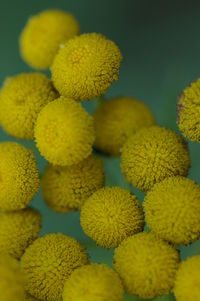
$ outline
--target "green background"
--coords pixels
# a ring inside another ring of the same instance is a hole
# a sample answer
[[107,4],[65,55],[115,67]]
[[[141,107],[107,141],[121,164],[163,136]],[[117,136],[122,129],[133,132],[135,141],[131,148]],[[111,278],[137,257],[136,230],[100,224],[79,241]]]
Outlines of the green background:
[[[176,103],[177,97],[185,86],[200,76],[200,6],[199,1],[193,1],[113,0],[64,0],[57,1],[49,0],[0,0],[0,83],[6,76],[29,70],[28,66],[20,59],[18,47],[18,37],[28,17],[43,9],[52,8],[58,8],[65,9],[73,13],[80,23],[82,32],[100,32],[112,39],[118,44],[124,57],[121,68],[119,81],[112,86],[105,97],[124,95],[134,96],[143,100],[149,105],[156,117],[157,123],[177,130],[176,121]],[[46,207],[39,192],[33,202],[33,206],[39,209],[43,216],[43,223],[42,234],[50,232],[61,232],[75,237],[87,247],[92,261],[101,262],[112,264],[113,251],[97,248],[95,244],[83,234],[79,222],[79,213],[75,212],[66,215],[56,214]],[[130,188],[121,174],[119,167],[120,158],[111,158],[103,157],[106,173],[106,185],[118,185]],[[196,143],[189,143],[191,154],[192,165],[189,176],[200,183],[200,177],[199,169],[200,165],[200,146]],[[187,247],[181,247],[181,257],[185,258],[190,255],[200,253],[200,242]],[[34,150],[37,156],[41,174],[46,163],[39,155],[35,148],[34,142],[24,143]],[[0,141],[13,140],[0,130]],[[84,104],[91,113],[95,106],[95,102]],[[172,296],[154,299],[157,300],[174,300]],[[138,298],[125,296],[125,300],[139,300]],[[142,201],[143,195],[133,189]]]

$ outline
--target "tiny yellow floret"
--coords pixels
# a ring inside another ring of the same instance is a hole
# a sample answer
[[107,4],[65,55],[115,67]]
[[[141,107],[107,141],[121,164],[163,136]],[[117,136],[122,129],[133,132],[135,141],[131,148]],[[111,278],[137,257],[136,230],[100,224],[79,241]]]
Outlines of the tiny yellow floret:
[[78,163],[89,156],[92,152],[92,147],[95,137],[94,130],[93,119],[82,107],[82,105],[71,99],[60,97],[43,108],[39,114],[36,124],[35,131],[35,137],[37,146],[41,154],[47,160],[54,165],[66,166],[70,166]]
[[44,198],[48,205],[54,210],[60,212],[68,212],[72,210],[80,210],[82,206],[86,199],[90,196],[97,190],[103,187],[104,181],[104,175],[103,162],[98,158],[92,155],[87,158],[79,163],[68,167],[68,166],[63,167],[50,165],[50,163],[46,168],[44,174],[42,178],[42,189]]
[[53,83],[60,93],[60,94],[77,100],[85,100],[100,96],[106,92],[112,83],[118,79],[119,68],[122,56],[118,47],[113,41],[109,40],[101,34],[93,33],[87,33],[73,38],[66,43],[59,51],[55,58],[51,67]]
[[144,218],[142,209],[135,195],[132,195],[128,190],[118,187],[107,187],[101,189],[97,191],[90,197],[88,199],[82,207],[80,221],[84,232],[101,246],[107,248],[116,247],[127,237],[139,232],[143,230],[144,224]]
[[95,147],[99,150],[112,155],[119,155],[121,151],[123,145],[127,138],[132,134],[138,129],[143,126],[149,126],[155,123],[153,115],[145,103],[141,102],[141,101],[131,97],[124,96],[104,101],[97,110],[94,115],[94,123],[96,134]]
[[122,301],[123,297],[123,289],[121,281],[119,277],[116,272],[115,272],[105,264],[92,264],[90,265],[86,265],[75,270],[72,274],[67,280],[64,287],[63,297],[63,301]]
[[51,64],[60,46],[69,39],[73,37],[78,34],[80,30],[79,25],[77,21],[70,13],[60,10],[47,10],[30,17],[20,37],[20,49],[22,58],[33,68],[47,69]]
[[26,139],[34,139],[34,126],[38,115],[42,108],[48,103],[54,100],[58,95],[54,88],[50,79],[45,75],[41,73],[22,73],[15,76],[6,79],[0,92],[0,123],[4,130],[9,134],[17,138]]
[[63,292],[64,284],[67,279],[75,269],[85,264],[88,264],[88,257],[84,248],[75,239],[65,235],[59,233],[55,234],[48,234],[34,241],[26,250],[21,261],[22,268],[25,274],[25,288],[29,294],[40,300],[49,301],[61,301]]
[[127,181],[131,183],[136,187],[143,191],[151,189],[154,184],[163,180],[168,177],[179,175],[183,176],[187,176],[190,165],[189,151],[186,142],[175,132],[169,129],[157,126],[151,126],[139,129],[136,133],[129,137],[123,147],[121,161],[121,167],[122,171],[126,177]]
[[38,190],[39,186],[39,175],[36,160],[34,155],[32,151],[27,149],[23,146],[17,143],[13,142],[2,142],[0,145],[0,178],[1,182],[0,189],[0,209],[4,211],[10,211],[22,209],[26,207],[32,199]]
[[129,294],[135,294],[144,299],[150,299],[160,295],[168,294],[174,285],[175,278],[179,263],[179,254],[177,250],[170,245],[160,239],[157,238],[151,233],[142,232],[132,236],[123,241],[121,245],[115,250],[114,259],[114,268],[118,273],[123,283],[126,290]]

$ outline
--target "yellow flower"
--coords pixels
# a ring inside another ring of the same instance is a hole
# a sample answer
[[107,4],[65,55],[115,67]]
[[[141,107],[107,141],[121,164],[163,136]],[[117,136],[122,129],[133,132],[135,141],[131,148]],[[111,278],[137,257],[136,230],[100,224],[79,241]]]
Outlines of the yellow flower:
[[114,259],[114,268],[119,274],[120,278],[121,278],[125,288],[129,294],[135,294],[142,298],[150,299],[160,295],[168,294],[172,288],[175,280],[176,272],[179,262],[179,256],[178,251],[173,248],[172,246],[157,238],[151,233],[147,233],[143,232],[132,236],[127,239],[115,250]]
[[63,295],[63,301],[121,301],[123,297],[123,288],[119,276],[110,268],[104,264],[93,264],[89,265],[86,265],[75,270],[65,283]]
[[28,139],[34,139],[34,126],[38,115],[41,109],[48,103],[53,100],[57,97],[57,93],[54,88],[50,80],[46,75],[39,73],[22,73],[15,76],[6,79],[0,93],[0,122],[5,131],[9,134],[17,138]]
[[124,143],[129,136],[142,126],[148,126],[154,124],[154,118],[151,112],[147,106],[142,102],[136,99],[129,97],[124,96],[105,101],[103,102],[97,110],[94,115],[94,122],[96,133],[96,139],[95,144],[96,148],[104,152],[108,153],[112,155],[117,155],[119,154]]
[[89,33],[87,34],[83,34],[68,41],[59,51],[55,58],[51,67],[53,83],[60,93],[60,94],[78,100],[84,100],[99,96],[105,93],[112,83],[118,79],[119,68],[122,57],[119,49],[115,43],[105,38],[103,35],[95,33]]
[[200,301],[200,255],[196,255],[196,256],[191,257],[181,263],[179,269],[177,273],[176,281],[175,282],[174,293],[177,301]]
[[22,57],[31,67],[36,68],[47,69],[51,64],[59,48],[59,46],[67,40],[73,37],[79,33],[79,25],[77,21],[71,14],[64,11],[58,10],[46,10],[30,18],[27,23],[20,37],[20,48]]
[[138,188],[144,191],[151,189],[154,184],[163,180],[167,177],[178,175],[185,176],[187,175],[190,165],[189,151],[186,143],[177,133],[169,129],[156,126],[152,126],[150,127],[146,127],[139,129],[136,133],[129,137],[122,151],[121,168],[128,181]]
[[183,177],[177,176],[175,177],[167,178],[163,181],[155,185],[146,195],[144,205],[146,221],[149,227],[160,237],[175,244],[189,244],[200,238],[200,186],[193,181]]
[[75,239],[59,233],[55,234],[48,234],[34,241],[34,243],[27,248],[22,258],[21,262],[22,268],[25,274],[25,287],[28,293],[38,299],[49,301],[61,301],[64,284],[67,279],[76,268],[88,263],[88,257],[85,250]]
[[4,142],[0,144],[0,177],[1,181],[0,190],[0,209],[4,211],[8,211],[17,210],[25,208],[32,199],[37,191],[39,187],[39,175],[37,167],[36,160],[33,153],[20,144],[13,142]]
[[83,230],[86,234],[97,242],[97,244],[103,247],[109,248],[118,246],[125,238],[139,232],[143,230],[144,222],[143,212],[141,207],[138,201],[135,196],[131,194],[128,190],[118,187],[107,187],[101,189],[96,192],[87,200],[83,206],[81,211],[81,215],[80,219]]
[[97,190],[102,187],[104,183],[104,179],[103,162],[99,159],[93,155],[91,155],[86,159],[77,164],[68,167],[64,167],[48,165],[44,173],[42,180],[42,186],[43,194],[44,198],[49,206],[54,210],[60,212],[67,212],[73,210],[80,209],[82,206],[85,200]]
[[4,213],[0,213],[0,248],[1,252],[6,253],[16,258],[16,259],[20,258],[23,254],[26,248],[39,236],[41,224],[41,218],[40,213],[32,209],[28,208],[28,209]]

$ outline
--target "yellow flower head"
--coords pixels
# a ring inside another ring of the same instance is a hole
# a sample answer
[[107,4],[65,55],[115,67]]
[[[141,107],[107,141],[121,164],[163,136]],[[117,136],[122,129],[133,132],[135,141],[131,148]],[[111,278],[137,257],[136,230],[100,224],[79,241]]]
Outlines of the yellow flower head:
[[129,294],[135,294],[144,299],[150,299],[160,295],[168,294],[173,286],[179,262],[179,256],[178,251],[173,248],[172,246],[157,238],[151,233],[142,232],[132,236],[127,239],[115,250],[114,259],[114,268],[119,274],[120,278],[121,278],[125,288]]
[[95,144],[96,148],[104,152],[108,153],[112,155],[116,155],[120,154],[121,149],[124,143],[129,136],[142,126],[148,126],[154,124],[154,118],[151,112],[147,106],[142,102],[136,99],[129,97],[124,96],[105,101],[104,101],[94,114],[94,122],[96,133],[96,139]]
[[41,224],[41,218],[40,213],[32,209],[28,208],[23,210],[15,211],[4,213],[0,213],[0,248],[1,252],[6,253],[16,258],[16,259],[20,258],[23,254],[26,248],[39,236]]
[[26,207],[32,199],[37,191],[39,187],[39,175],[37,167],[36,160],[34,154],[23,146],[17,143],[13,142],[4,142],[0,144],[0,177],[1,181],[0,190],[0,209],[4,211],[9,211],[22,209]]
[[105,301],[122,301],[123,295],[123,288],[119,276],[110,268],[104,264],[92,264],[90,265],[86,265],[75,270],[72,274],[67,280],[64,287],[63,297],[63,301],[100,301],[104,300]]
[[47,69],[51,64],[59,48],[60,44],[73,37],[79,33],[79,25],[77,21],[71,14],[64,11],[58,10],[46,10],[30,18],[27,23],[20,37],[20,45],[21,55],[24,60],[31,66],[35,68]]
[[200,299],[200,255],[196,255],[196,256],[191,257],[181,263],[179,269],[177,273],[174,290],[174,293],[177,301],[199,301]]
[[83,34],[68,41],[59,51],[55,58],[51,67],[53,81],[60,94],[78,100],[85,100],[100,96],[105,93],[112,83],[118,79],[119,68],[122,57],[119,49],[115,43],[105,38],[103,35],[95,33],[89,33],[87,34]]
[[200,186],[190,179],[179,176],[174,176],[176,177],[167,178],[161,182],[156,184],[146,195],[144,205],[146,221],[149,227],[160,237],[175,244],[189,244],[200,238]]
[[84,110],[80,104],[71,99],[60,97],[43,108],[39,114],[36,124],[35,131],[35,137],[38,148],[42,156],[44,156],[48,161],[54,165],[59,165],[63,166],[76,164],[89,156],[92,151],[92,145],[95,139],[93,122],[93,118]]
[[48,165],[44,173],[42,180],[42,185],[43,195],[45,200],[50,207],[54,210],[60,212],[67,212],[73,210],[81,209],[82,206],[85,200],[90,196],[97,190],[103,186],[104,182],[104,177],[103,162],[98,158],[92,155],[87,158],[79,163],[71,166],[66,166],[64,167]]
[[61,301],[64,284],[67,279],[76,268],[88,263],[88,257],[85,250],[75,239],[59,233],[55,234],[48,234],[34,241],[34,243],[27,248],[22,258],[21,262],[22,268],[25,274],[25,287],[28,293],[38,299],[49,301]]
[[139,232],[143,230],[144,222],[143,212],[141,207],[138,201],[135,196],[131,194],[128,190],[117,187],[107,187],[99,190],[92,195],[85,203],[82,208],[81,213],[81,225],[85,233],[90,237],[97,242],[97,244],[103,247],[109,248],[118,246],[125,238]]
[[139,129],[136,133],[129,137],[122,151],[121,168],[128,181],[138,188],[144,191],[151,189],[154,184],[163,180],[167,177],[178,175],[185,176],[187,175],[190,165],[189,151],[186,143],[177,133],[169,129],[156,126],[152,126],[150,127],[146,127]]
[[48,103],[53,100],[57,97],[57,93],[54,88],[50,80],[46,75],[39,73],[22,73],[17,75],[10,78],[6,79],[2,89],[0,93],[0,122],[5,131],[9,134],[17,138],[28,139],[34,139],[34,126],[38,115],[41,109]]

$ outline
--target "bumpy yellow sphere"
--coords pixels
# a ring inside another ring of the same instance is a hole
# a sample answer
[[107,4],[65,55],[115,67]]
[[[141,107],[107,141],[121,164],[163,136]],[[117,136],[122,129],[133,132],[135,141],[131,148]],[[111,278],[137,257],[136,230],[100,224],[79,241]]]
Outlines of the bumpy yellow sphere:
[[35,131],[35,137],[38,148],[42,156],[44,156],[48,161],[54,165],[66,166],[70,166],[78,163],[89,156],[92,152],[92,146],[95,138],[93,122],[93,118],[84,110],[80,104],[71,99],[60,97],[43,108],[39,114],[36,124]]
[[71,14],[64,11],[58,10],[47,10],[31,17],[28,21],[20,37],[20,48],[22,57],[31,67],[36,68],[47,69],[51,64],[59,48],[59,46],[67,40],[73,37],[79,33],[79,25],[77,21]]
[[136,133],[129,137],[122,150],[121,165],[122,171],[126,177],[128,182],[132,183],[136,187],[144,191],[151,189],[154,184],[163,180],[168,177],[179,175],[186,176],[190,166],[190,161],[188,147],[184,140],[175,132],[169,129],[156,126],[149,127],[140,128]]
[[139,128],[143,126],[148,126],[154,124],[154,119],[153,115],[149,109],[146,104],[134,98],[124,96],[116,98],[103,102],[97,110],[94,115],[94,124],[96,132],[96,139],[95,144],[96,148],[106,153],[113,155],[119,155],[123,145],[127,138],[132,134]]
[[155,185],[146,195],[144,205],[146,221],[149,227],[160,237],[175,244],[189,244],[200,238],[200,186],[193,181],[187,178],[177,176],[175,177],[167,178],[163,181]]
[[65,283],[63,295],[63,301],[121,301],[123,298],[123,288],[119,276],[110,268],[104,264],[93,264],[89,265],[86,265],[75,270]]
[[94,193],[94,192],[102,187],[104,183],[104,177],[103,162],[98,158],[92,155],[86,159],[77,164],[68,167],[64,167],[48,165],[44,173],[42,180],[42,189],[44,198],[48,205],[54,210],[60,212],[67,212],[73,210],[81,209],[82,206],[85,200]]
[[13,142],[4,142],[0,144],[0,177],[1,181],[0,190],[0,209],[4,211],[9,211],[22,209],[26,207],[32,199],[37,191],[39,187],[39,175],[36,160],[34,154],[23,146],[17,143]]
[[48,103],[56,98],[58,94],[55,90],[50,80],[46,75],[39,73],[22,73],[5,80],[3,87],[0,92],[0,121],[1,125],[6,132],[11,135],[17,138],[28,139],[34,139],[34,126],[38,115],[41,109]]
[[172,246],[157,238],[151,233],[142,232],[132,236],[127,239],[115,250],[114,259],[114,267],[122,280],[125,288],[129,294],[135,294],[142,298],[150,299],[160,295],[168,294],[173,287],[179,262],[179,256],[178,251],[173,248]]
[[75,239],[62,234],[56,233],[58,234],[48,234],[34,241],[34,243],[27,248],[22,258],[21,262],[22,268],[25,274],[25,288],[29,294],[40,300],[49,301],[61,301],[64,284],[67,279],[76,268],[88,263],[88,257],[85,250]]
[[112,83],[118,79],[119,68],[122,57],[119,49],[115,43],[105,38],[103,35],[94,33],[89,33],[87,34],[83,34],[68,41],[59,51],[55,58],[51,67],[53,83],[60,93],[60,94],[78,100],[85,100],[100,96],[105,93]]
[[4,213],[0,213],[0,252],[7,253],[12,256],[18,259],[22,256],[26,248],[39,236],[41,224],[41,218],[40,213],[32,209],[28,208],[28,209]]
[[118,187],[108,187],[100,189],[96,192],[87,200],[83,206],[81,211],[81,215],[80,219],[83,230],[87,235],[97,242],[97,244],[103,247],[109,248],[118,246],[125,238],[139,232],[143,230],[144,222],[144,218],[142,209],[135,195],[132,195],[128,190]]
[[177,301],[200,301],[200,255],[196,255],[196,256],[191,257],[181,263],[179,269],[177,273],[174,290],[174,293]]

